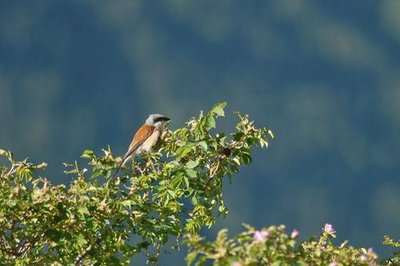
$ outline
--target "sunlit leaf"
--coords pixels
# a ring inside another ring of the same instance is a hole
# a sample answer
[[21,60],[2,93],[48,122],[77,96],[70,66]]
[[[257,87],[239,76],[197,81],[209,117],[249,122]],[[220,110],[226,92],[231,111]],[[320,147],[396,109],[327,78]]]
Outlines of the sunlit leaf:
[[226,115],[224,113],[224,108],[225,108],[227,104],[226,102],[222,102],[217,104],[213,107],[212,108],[210,112],[217,115],[218,116],[222,116]]
[[193,178],[195,178],[197,176],[197,172],[194,170],[189,168],[185,170],[188,177]]
[[186,167],[189,169],[192,169],[196,167],[199,163],[200,162],[190,160],[190,161],[186,163]]
[[216,122],[213,116],[210,115],[206,117],[206,127],[207,129],[211,129],[216,127]]

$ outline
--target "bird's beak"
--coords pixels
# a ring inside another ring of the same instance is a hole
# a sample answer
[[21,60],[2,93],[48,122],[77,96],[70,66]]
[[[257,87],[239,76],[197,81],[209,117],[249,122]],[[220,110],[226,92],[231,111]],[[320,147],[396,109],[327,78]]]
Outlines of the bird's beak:
[[155,124],[157,122],[165,122],[170,121],[170,118],[166,117],[159,117],[154,120]]

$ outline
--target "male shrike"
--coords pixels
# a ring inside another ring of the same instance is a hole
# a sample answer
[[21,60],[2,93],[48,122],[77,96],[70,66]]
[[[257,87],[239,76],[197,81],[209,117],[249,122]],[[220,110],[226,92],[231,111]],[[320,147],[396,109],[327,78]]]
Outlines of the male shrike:
[[161,114],[151,114],[146,120],[144,124],[138,129],[133,138],[127,152],[124,156],[120,165],[117,169],[114,175],[114,177],[121,167],[124,166],[135,154],[139,154],[145,152],[150,152],[152,148],[157,142],[161,134],[164,129],[166,124],[171,118],[166,117]]

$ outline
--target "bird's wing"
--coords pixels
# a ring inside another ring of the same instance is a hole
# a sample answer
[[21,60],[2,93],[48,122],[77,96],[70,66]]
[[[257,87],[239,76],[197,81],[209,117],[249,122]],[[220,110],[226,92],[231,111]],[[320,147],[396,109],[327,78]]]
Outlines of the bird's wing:
[[113,178],[115,177],[122,166],[124,166],[127,161],[131,158],[133,153],[137,150],[137,148],[141,145],[150,137],[153,132],[155,128],[153,126],[147,125],[143,125],[135,134],[132,140],[128,150],[112,177]]
[[128,157],[136,151],[139,146],[143,144],[146,139],[148,139],[153,132],[155,128],[152,126],[148,125],[144,125],[138,130],[134,136],[127,152],[124,158],[126,158]]

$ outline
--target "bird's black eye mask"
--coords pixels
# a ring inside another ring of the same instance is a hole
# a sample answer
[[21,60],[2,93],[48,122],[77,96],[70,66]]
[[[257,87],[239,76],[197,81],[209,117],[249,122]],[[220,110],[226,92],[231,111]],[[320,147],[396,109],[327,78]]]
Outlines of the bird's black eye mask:
[[159,117],[155,119],[154,118],[154,123],[156,123],[162,121],[168,121],[171,119],[167,117]]

